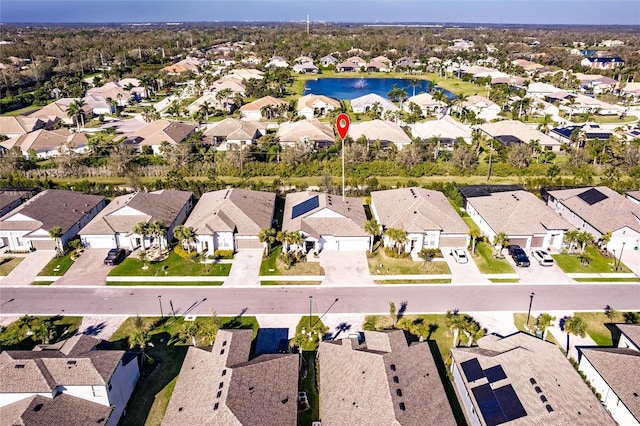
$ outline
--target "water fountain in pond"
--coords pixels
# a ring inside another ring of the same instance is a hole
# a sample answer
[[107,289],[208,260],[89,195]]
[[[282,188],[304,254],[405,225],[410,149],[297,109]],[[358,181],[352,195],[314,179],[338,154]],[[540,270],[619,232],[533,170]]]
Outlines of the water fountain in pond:
[[364,89],[367,87],[367,83],[365,79],[363,78],[361,78],[361,79],[355,82],[353,86],[356,89]]

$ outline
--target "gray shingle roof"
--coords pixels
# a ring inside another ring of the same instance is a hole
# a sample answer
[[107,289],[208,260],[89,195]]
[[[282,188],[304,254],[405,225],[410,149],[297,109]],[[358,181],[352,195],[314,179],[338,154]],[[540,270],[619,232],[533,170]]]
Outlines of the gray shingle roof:
[[[553,343],[547,342],[525,333],[520,332],[506,337],[491,335],[479,339],[477,348],[451,348],[451,356],[460,370],[460,364],[476,358],[483,371],[500,364],[507,378],[491,383],[493,389],[511,384],[527,415],[517,419],[508,424],[527,426],[550,425],[612,425],[616,424],[559,349]],[[476,412],[481,413],[473,396],[472,388],[488,383],[487,378],[483,377],[472,382],[467,380],[463,372],[463,381],[472,400]],[[554,408],[551,413],[546,408],[547,404]],[[546,402],[541,402],[541,395],[545,396]],[[536,387],[540,389],[538,393]]]
[[[115,198],[90,222],[78,234],[83,235],[112,235],[116,233],[125,233],[130,232],[136,224],[143,221],[148,223],[157,220],[162,221],[165,226],[171,226],[176,220],[180,212],[192,197],[192,193],[187,191],[167,190],[162,190],[149,193],[145,192],[138,192],[121,196]],[[123,208],[134,209],[127,214],[123,214]]]
[[543,233],[553,229],[568,230],[573,228],[568,222],[558,215],[533,194],[526,191],[519,190],[506,192],[495,192],[487,196],[479,196],[466,199],[495,232],[504,232],[508,235],[529,235]]
[[219,330],[211,351],[193,347],[189,348],[163,421],[163,425],[201,425],[208,424],[223,425],[247,425],[266,426],[295,425],[297,414],[298,366],[298,354],[278,355],[262,355],[249,361],[252,336],[252,330]]
[[0,418],[5,425],[36,426],[43,426],[60,425],[71,426],[104,425],[111,414],[113,408],[66,394],[60,394],[53,399],[39,395],[32,396],[2,407],[0,407]]
[[380,224],[388,228],[399,228],[409,232],[423,232],[427,230],[439,230],[445,233],[459,233],[466,234],[468,227],[446,198],[442,192],[416,187],[371,192],[372,206],[379,216]]
[[[283,225],[282,229],[293,232],[301,230],[317,238],[321,235],[344,236],[369,236],[364,230],[366,216],[362,202],[359,198],[351,197],[346,197],[344,202],[341,196],[309,191],[300,192],[287,194],[284,210]],[[317,195],[319,199],[319,206],[293,219],[292,212],[293,207]],[[315,214],[326,209],[335,213],[332,217],[320,217]]]
[[359,346],[355,338],[321,342],[319,346],[321,414],[323,424],[344,426],[359,425],[456,425],[455,421],[431,353],[427,343],[417,343],[409,346],[402,330],[385,332],[365,332],[365,342]]
[[640,348],[640,324],[615,324],[621,332],[639,348]]
[[193,228],[197,235],[211,235],[215,232],[228,231],[236,231],[238,235],[249,236],[257,236],[261,229],[271,227],[276,194],[266,192],[235,188],[209,192],[203,194],[184,225]]
[[636,420],[640,421],[640,383],[640,352],[632,349],[610,348],[581,348],[582,353],[620,399],[631,412],[635,416]]
[[363,136],[364,136],[371,141],[379,140],[382,142],[386,142],[398,144],[411,144],[411,139],[398,124],[389,121],[379,120],[372,120],[363,122],[355,123],[350,126],[348,134],[352,139],[357,140]]
[[563,190],[549,191],[549,194],[554,198],[560,201],[568,208],[603,234],[621,229],[626,226],[640,233],[640,204],[634,203],[610,188],[602,186],[594,187],[608,198],[590,205],[578,196],[591,188],[576,188]]
[[0,224],[0,229],[15,229],[7,219],[17,214],[21,214],[30,218],[37,222],[41,223],[35,227],[32,222],[30,230],[41,228],[48,231],[55,226],[61,227],[63,233],[65,233],[90,211],[103,201],[104,197],[100,196],[83,194],[79,192],[49,189],[38,194],[25,203],[1,219]]

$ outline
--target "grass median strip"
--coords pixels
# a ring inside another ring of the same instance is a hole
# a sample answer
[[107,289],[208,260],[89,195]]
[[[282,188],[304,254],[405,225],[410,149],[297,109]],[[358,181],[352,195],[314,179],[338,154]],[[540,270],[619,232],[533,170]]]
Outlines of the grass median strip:
[[[617,261],[612,257],[607,257],[602,255],[599,251],[592,247],[586,247],[584,253],[566,254],[553,254],[552,256],[564,273],[609,273],[613,272],[613,264]],[[619,268],[618,272],[631,272],[624,264],[620,262]]]
[[150,263],[147,269],[143,269],[143,262],[137,259],[129,257],[111,271],[108,276],[214,276],[228,276],[232,264],[214,264],[209,263],[205,264],[189,259],[184,259],[171,250],[167,259],[163,261]]
[[63,276],[73,264],[74,262],[71,257],[74,251],[70,251],[70,252],[61,257],[55,258],[48,262],[43,269],[39,272],[38,276]]
[[298,286],[302,285],[306,286],[315,285],[320,285],[322,281],[262,281],[259,283],[263,286]]
[[493,248],[487,242],[481,242],[477,244],[476,254],[474,258],[481,273],[486,274],[502,274],[515,273],[511,265],[506,260],[495,258],[493,254]]

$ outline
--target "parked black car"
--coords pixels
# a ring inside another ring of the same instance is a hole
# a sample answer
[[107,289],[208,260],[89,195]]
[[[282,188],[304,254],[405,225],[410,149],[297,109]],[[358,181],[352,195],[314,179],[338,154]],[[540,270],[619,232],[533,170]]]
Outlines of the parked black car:
[[118,264],[125,258],[127,254],[125,250],[121,248],[113,248],[115,249],[110,249],[104,261],[104,265],[112,266]]
[[514,246],[509,246],[509,252],[514,261],[517,266],[522,267],[530,267],[530,261],[524,250],[520,247],[516,245],[512,245]]

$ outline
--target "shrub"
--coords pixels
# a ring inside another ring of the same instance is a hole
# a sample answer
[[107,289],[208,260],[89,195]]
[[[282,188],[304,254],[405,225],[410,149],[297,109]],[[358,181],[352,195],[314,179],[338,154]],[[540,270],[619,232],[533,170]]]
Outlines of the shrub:
[[233,259],[234,251],[232,250],[215,250],[214,253],[214,258],[217,259]]
[[174,247],[174,252],[181,257],[185,259],[190,260],[194,259],[198,254],[196,250],[193,250],[190,252],[179,246]]

